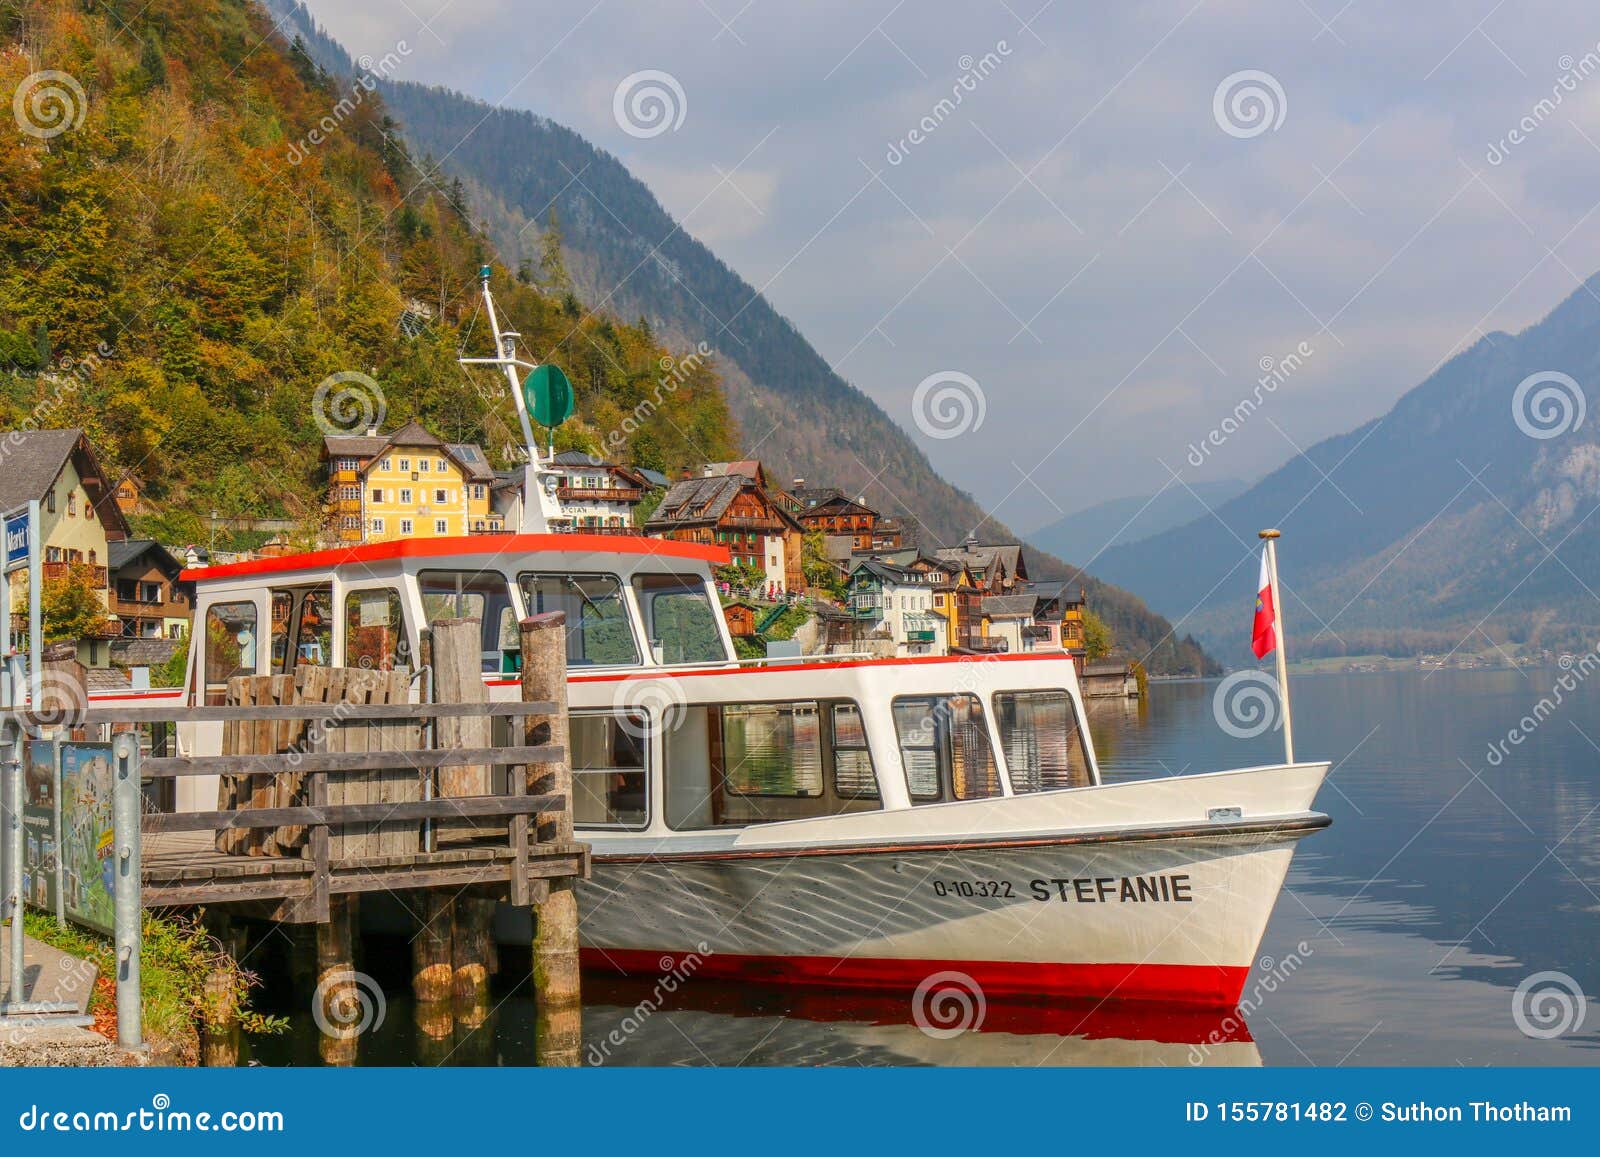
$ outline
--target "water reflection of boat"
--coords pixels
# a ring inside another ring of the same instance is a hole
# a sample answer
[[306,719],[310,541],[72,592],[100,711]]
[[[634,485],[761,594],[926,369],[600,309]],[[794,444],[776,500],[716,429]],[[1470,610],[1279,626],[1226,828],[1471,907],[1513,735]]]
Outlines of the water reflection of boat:
[[790,987],[777,988],[696,981],[667,996],[659,985],[627,978],[586,982],[584,1024],[587,1063],[628,1066],[692,1065],[1043,1066],[1259,1066],[1262,1057],[1242,1018],[1192,1008],[1141,1002],[986,1002],[978,1026],[957,1032],[920,1027],[913,999],[878,993],[817,993]]

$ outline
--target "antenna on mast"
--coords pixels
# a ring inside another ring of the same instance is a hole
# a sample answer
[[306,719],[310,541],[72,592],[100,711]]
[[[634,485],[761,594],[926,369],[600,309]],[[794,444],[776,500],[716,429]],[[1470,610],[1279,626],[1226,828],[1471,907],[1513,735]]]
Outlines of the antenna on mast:
[[480,267],[479,275],[482,295],[495,347],[495,356],[490,358],[460,357],[457,361],[464,366],[474,365],[495,366],[505,375],[519,419],[527,461],[524,473],[521,531],[525,533],[544,533],[563,515],[555,493],[555,479],[540,457],[519,370],[531,372],[539,369],[539,363],[524,360],[518,356],[517,345],[521,335],[516,330],[502,330],[490,285],[491,267],[487,264]]

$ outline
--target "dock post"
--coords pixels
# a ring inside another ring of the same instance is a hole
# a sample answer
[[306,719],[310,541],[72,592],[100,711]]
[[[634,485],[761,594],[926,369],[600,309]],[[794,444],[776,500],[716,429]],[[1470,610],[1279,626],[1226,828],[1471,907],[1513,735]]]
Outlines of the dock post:
[[[457,1018],[472,1026],[482,1022],[489,1004],[494,901],[466,891],[456,897],[452,906],[448,950],[453,971],[452,985]],[[489,695],[481,674],[481,619],[435,619],[431,632],[434,696],[438,703],[488,703]],[[488,748],[494,745],[492,721],[486,716],[439,719],[436,726],[438,748]],[[440,768],[438,798],[482,796],[492,794],[491,768],[485,764]],[[434,827],[440,846],[478,839],[483,822],[464,818],[458,821],[441,820]]]
[[[536,1003],[536,1052],[539,1065],[574,1067],[581,1062],[581,1000],[577,902],[572,878],[550,879],[547,898],[535,906],[535,929],[532,950],[532,972]],[[566,616],[560,611],[529,616],[520,623],[523,701],[549,701],[555,706],[550,717],[528,717],[526,745],[554,745],[564,749],[558,761],[528,767],[529,793],[563,795],[567,805],[553,817],[539,817],[537,843],[573,843],[572,788],[566,671]]]
[[454,904],[447,893],[431,889],[411,893],[420,926],[412,942],[412,984],[414,997],[420,1004],[433,1005],[450,1002],[454,986],[454,971],[452,951]]
[[[207,976],[204,983],[206,1015],[201,1034],[201,1064],[205,1067],[238,1067],[240,1032],[238,1020],[238,1004],[233,972],[225,966],[214,968]],[[205,913],[205,924],[208,932],[223,954],[235,962],[241,958],[244,939],[238,922],[216,910]]]
[[349,1065],[355,1061],[358,1035],[362,1028],[360,1012],[363,995],[358,987],[354,965],[354,929],[356,898],[348,895],[329,896],[329,920],[316,927],[318,978],[315,1010],[321,1034],[320,1051],[325,1062],[332,1065]]

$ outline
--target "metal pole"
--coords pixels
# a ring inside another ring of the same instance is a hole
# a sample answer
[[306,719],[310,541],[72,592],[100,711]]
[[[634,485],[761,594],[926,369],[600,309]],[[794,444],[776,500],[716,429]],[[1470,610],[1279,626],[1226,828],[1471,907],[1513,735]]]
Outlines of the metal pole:
[[125,1049],[138,1049],[142,1046],[140,968],[142,908],[141,887],[141,802],[138,734],[124,733],[114,737],[115,775],[113,785],[113,839],[117,857],[114,892],[118,1044]]
[[1277,529],[1259,531],[1259,536],[1266,542],[1275,623],[1276,645],[1275,650],[1286,764],[1295,763],[1292,730],[1292,722],[1286,648],[1286,632],[1283,613],[1283,602],[1277,568],[1276,541],[1281,534]]
[[63,734],[58,731],[52,741],[51,776],[51,795],[53,804],[52,835],[55,846],[55,878],[56,916],[59,927],[67,927],[64,864],[62,832],[63,806],[61,795]]
[[4,908],[11,921],[9,941],[10,971],[8,1006],[19,1006],[25,1001],[25,964],[22,887],[24,839],[22,827],[23,769],[23,740],[21,727],[7,724],[7,739],[3,758],[4,820],[7,836]]
[[31,704],[34,711],[39,711],[42,698],[42,643],[43,561],[40,501],[35,498],[28,503],[29,541],[29,649],[28,666]]

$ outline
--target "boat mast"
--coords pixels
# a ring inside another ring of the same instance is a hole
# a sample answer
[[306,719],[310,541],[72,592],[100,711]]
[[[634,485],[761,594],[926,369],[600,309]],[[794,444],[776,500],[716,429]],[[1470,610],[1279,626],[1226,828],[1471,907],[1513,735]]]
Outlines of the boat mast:
[[516,349],[520,334],[513,330],[502,330],[490,286],[491,266],[485,265],[480,268],[481,291],[495,346],[496,356],[491,358],[459,357],[461,365],[488,365],[498,367],[505,375],[520,423],[528,464],[524,469],[521,533],[544,533],[551,529],[554,522],[562,518],[562,510],[556,495],[556,476],[540,457],[518,370],[531,371],[538,368],[538,364],[518,358]]

